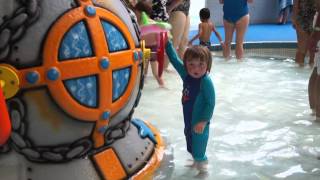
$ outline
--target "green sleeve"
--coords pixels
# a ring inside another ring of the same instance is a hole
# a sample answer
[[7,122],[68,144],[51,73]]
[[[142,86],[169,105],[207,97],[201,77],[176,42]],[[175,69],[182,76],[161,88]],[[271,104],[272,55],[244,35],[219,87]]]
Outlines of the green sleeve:
[[213,84],[209,76],[207,75],[206,75],[203,80],[201,86],[202,92],[204,97],[203,108],[199,117],[199,120],[203,120],[210,121],[210,120],[212,117],[215,105],[215,92]]
[[177,71],[182,79],[184,79],[186,77],[187,73],[184,66],[182,61],[179,57],[175,50],[171,41],[168,41],[166,45],[166,52],[169,59],[169,60],[173,66]]

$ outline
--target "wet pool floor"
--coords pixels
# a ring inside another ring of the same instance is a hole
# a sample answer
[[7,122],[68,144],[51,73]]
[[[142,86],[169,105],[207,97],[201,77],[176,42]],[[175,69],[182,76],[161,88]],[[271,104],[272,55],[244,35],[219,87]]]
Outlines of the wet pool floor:
[[[315,117],[310,115],[307,90],[309,76],[311,71],[310,67],[300,68],[290,59],[282,60],[270,58],[249,58],[240,63],[233,60],[225,61],[220,58],[214,58],[214,64],[210,74],[215,85],[216,95],[216,105],[213,119],[210,126],[210,137],[207,152],[209,163],[209,176],[205,179],[234,179],[253,180],[260,179],[264,180],[273,179],[297,179],[320,180],[320,160],[316,159],[320,156],[320,122],[314,121]],[[191,157],[187,154],[183,129],[183,120],[182,107],[180,102],[182,83],[176,72],[166,73],[164,77],[167,89],[159,88],[150,71],[144,86],[142,98],[134,116],[150,122],[156,126],[168,140],[173,150],[173,160],[174,168],[171,178],[176,180],[193,179],[197,172],[186,167],[187,161]],[[167,179],[159,177],[157,179]]]

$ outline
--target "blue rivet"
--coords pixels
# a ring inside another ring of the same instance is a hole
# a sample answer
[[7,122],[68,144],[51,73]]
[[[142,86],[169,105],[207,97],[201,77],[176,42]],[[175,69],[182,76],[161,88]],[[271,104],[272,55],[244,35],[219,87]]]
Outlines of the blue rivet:
[[94,6],[90,5],[89,5],[85,7],[85,10],[88,16],[95,16],[96,12],[96,10]]
[[107,69],[109,67],[110,63],[108,59],[106,58],[102,58],[100,62],[100,65],[102,69]]
[[108,120],[110,116],[110,112],[109,111],[105,111],[104,113],[103,111],[102,118],[104,120]]
[[98,132],[99,130],[99,133],[104,134],[108,127],[109,126],[104,126],[100,128],[99,128]]
[[143,52],[141,51],[139,51],[140,57],[140,59],[143,59]]
[[35,71],[31,71],[33,72],[28,72],[26,78],[27,82],[31,84],[35,84],[39,79],[39,73]]
[[134,52],[134,59],[135,61],[139,60],[139,56],[138,52]]
[[50,68],[48,72],[47,70],[47,78],[52,81],[54,81],[58,79],[60,75],[59,70],[58,72],[57,68],[51,68],[51,70]]

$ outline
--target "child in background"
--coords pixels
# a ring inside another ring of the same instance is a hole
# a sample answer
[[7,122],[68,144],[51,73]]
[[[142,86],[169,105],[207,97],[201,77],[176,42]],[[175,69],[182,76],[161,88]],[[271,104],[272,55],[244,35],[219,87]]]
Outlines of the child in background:
[[[138,24],[140,25],[142,24],[141,19],[142,12],[144,12],[155,19],[159,20],[168,21],[168,14],[166,11],[166,5],[165,7],[166,2],[159,0],[127,0],[128,6],[132,9],[135,14],[137,18]],[[149,60],[146,64],[144,68],[144,75],[146,76],[148,72],[149,64],[150,61],[152,73],[159,85],[159,87],[165,87],[164,83],[163,78],[158,75],[158,64],[157,57],[156,53],[152,53],[151,52],[151,56]],[[155,34],[149,34],[140,38],[146,41],[146,48],[150,48],[152,52],[156,52],[157,50],[157,43],[156,39],[157,35]]]
[[213,84],[209,76],[209,72],[211,68],[212,58],[209,49],[203,46],[192,46],[188,48],[184,54],[183,62],[179,57],[171,41],[168,41],[166,47],[166,51],[170,61],[179,74],[183,81],[182,102],[185,127],[184,132],[187,144],[187,150],[192,156],[194,161],[192,167],[196,167],[199,171],[198,177],[202,178],[208,176],[207,165],[208,161],[205,154],[209,136],[209,126],[212,116],[215,104],[215,92]]
[[[159,21],[167,22],[169,18],[168,11],[167,13],[167,8],[172,9],[179,5],[179,4],[181,0],[173,0],[169,1],[171,2],[169,6],[165,6],[167,5],[167,0],[126,0],[129,6],[134,12],[137,18],[138,24],[140,25],[142,24],[141,20],[141,16],[142,12],[146,12],[150,17],[151,19]],[[151,66],[152,73],[159,85],[159,87],[165,87],[164,81],[163,78],[158,75],[158,66],[159,66],[156,53],[152,53],[151,52],[151,57],[149,61],[147,62],[145,67],[144,69],[144,73],[145,77],[147,75],[149,62],[150,62]],[[156,52],[157,50],[157,34],[149,34],[140,38],[146,41],[146,47],[151,49],[152,52]]]
[[210,10],[207,8],[202,8],[199,13],[200,18],[201,22],[199,25],[198,32],[198,34],[193,37],[189,42],[189,45],[191,45],[193,41],[199,38],[200,42],[200,45],[208,47],[210,49],[211,44],[210,40],[211,32],[214,32],[217,37],[218,38],[222,48],[224,47],[222,39],[220,35],[217,31],[214,24],[210,20]]

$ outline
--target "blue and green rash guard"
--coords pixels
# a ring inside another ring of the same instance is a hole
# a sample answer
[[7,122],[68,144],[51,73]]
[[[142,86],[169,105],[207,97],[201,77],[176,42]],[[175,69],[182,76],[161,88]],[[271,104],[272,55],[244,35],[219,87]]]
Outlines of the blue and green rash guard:
[[[169,41],[166,46],[166,52],[168,56],[170,61],[179,74],[183,81],[183,90],[182,101],[184,117],[185,127],[184,132],[186,137],[187,145],[187,150],[192,154],[193,158],[197,161],[203,161],[207,160],[205,153],[208,140],[209,136],[209,124],[212,117],[215,104],[215,92],[213,84],[208,74],[206,74],[200,78],[192,78],[187,72],[184,66],[182,60],[178,56],[171,42]],[[207,124],[202,134],[195,133],[193,129],[195,125],[202,121],[207,121]]]
[[247,0],[224,0],[223,10],[224,14],[223,18],[227,21],[234,24],[244,16],[248,14],[249,12],[247,2]]

